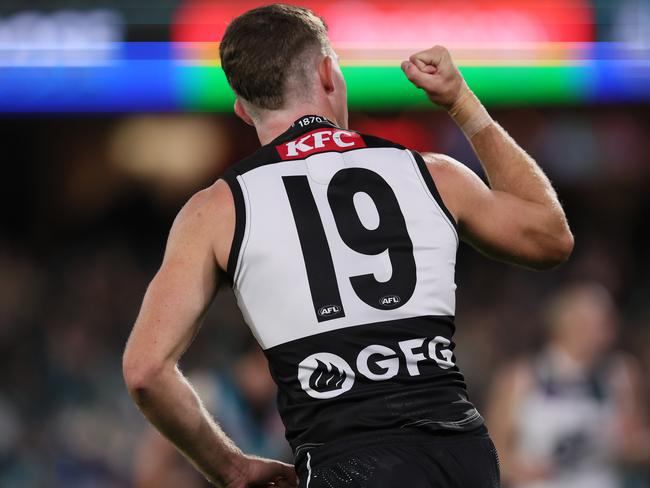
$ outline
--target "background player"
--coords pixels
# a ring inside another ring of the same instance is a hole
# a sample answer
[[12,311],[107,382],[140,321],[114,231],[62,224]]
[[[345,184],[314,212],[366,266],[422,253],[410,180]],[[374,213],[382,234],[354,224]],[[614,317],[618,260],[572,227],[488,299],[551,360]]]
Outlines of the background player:
[[[321,146],[327,135],[341,148],[352,145],[377,156],[387,147],[401,166],[373,167],[382,176],[397,182],[398,205],[411,205],[402,225],[389,191],[373,202],[388,210],[388,233],[366,240],[371,224],[352,231],[349,244],[374,255],[379,248],[388,249],[394,237],[403,238],[393,250],[397,260],[411,267],[416,280],[405,299],[394,293],[381,297],[396,306],[380,312],[362,306],[343,293],[348,317],[339,303],[316,309],[318,314],[333,313],[344,323],[341,335],[353,335],[357,324],[393,319],[393,327],[383,326],[375,333],[412,337],[399,343],[408,368],[396,370],[397,356],[385,356],[383,378],[390,369],[393,380],[380,384],[358,379],[357,402],[305,403],[305,393],[319,393],[321,399],[336,396],[317,385],[306,366],[308,385],[299,393],[293,361],[301,351],[290,347],[279,357],[265,347],[281,396],[288,433],[296,452],[298,439],[308,453],[300,459],[301,484],[317,487],[338,467],[357,464],[345,474],[359,473],[359,456],[327,463],[329,441],[347,439],[327,434],[326,417],[344,423],[341,432],[361,431],[371,435],[365,440],[374,445],[386,424],[371,423],[386,414],[393,423],[413,419],[414,400],[446,401],[445,405],[425,405],[426,417],[399,433],[401,441],[409,434],[429,448],[408,449],[407,443],[396,442],[380,451],[366,451],[364,460],[373,460],[367,472],[349,486],[425,486],[434,482],[467,487],[497,485],[496,460],[481,426],[482,420],[464,394],[464,384],[453,359],[451,337],[439,335],[429,341],[428,374],[420,374],[417,361],[424,361],[420,343],[403,321],[421,318],[432,330],[453,329],[453,270],[456,243],[455,222],[462,238],[493,257],[537,268],[547,268],[566,260],[574,243],[561,207],[550,184],[534,161],[494,122],[464,82],[445,48],[438,47],[416,54],[401,66],[408,78],[434,102],[446,108],[470,140],[485,169],[490,188],[464,166],[443,155],[426,155],[426,166],[419,156],[389,142],[347,131],[346,86],[322,22],[308,10],[277,5],[251,11],[232,22],[221,45],[222,65],[238,97],[234,109],[243,120],[253,124],[264,147],[223,180],[194,196],[181,211],[171,231],[162,267],[149,287],[124,356],[124,373],[130,392],[144,413],[212,482],[232,488],[277,483],[294,487],[297,482],[292,466],[242,455],[212,420],[176,364],[196,334],[200,321],[219,284],[218,269],[230,272],[249,323],[263,346],[269,342],[282,346],[293,342],[277,335],[295,336],[315,347],[318,324],[302,317],[307,283],[286,280],[304,264],[279,244],[260,246],[250,229],[265,231],[270,241],[290,235],[264,223],[285,226],[310,205],[297,205],[290,214],[270,214],[268,219],[242,221],[251,204],[255,210],[278,204],[280,195],[265,195],[265,188],[243,196],[241,177],[281,158],[283,150],[269,143],[285,145],[284,159],[294,158],[305,178],[307,163],[297,153],[317,149],[307,142],[309,129],[318,133]],[[352,388],[353,372],[337,367],[336,388]],[[396,267],[386,283],[366,274],[358,293],[393,282]],[[244,233],[262,254],[238,259]],[[375,177],[355,178],[353,183],[385,188]],[[337,151],[331,151],[321,161],[349,161]],[[383,410],[369,398],[389,398],[391,408]],[[336,204],[339,189],[345,194],[352,182],[343,180],[332,198]],[[428,382],[435,378],[442,380],[438,396]],[[303,256],[305,266],[323,262]],[[323,410],[328,403],[328,416],[309,414]],[[371,353],[391,354],[378,345]],[[361,218],[342,211],[341,219]],[[439,434],[419,433],[429,426]],[[334,375],[334,364],[321,366]],[[366,371],[367,379],[383,375]],[[313,293],[322,280],[310,283]],[[432,221],[439,227],[426,229]],[[345,407],[356,413],[346,415]],[[316,447],[313,440],[326,443]],[[425,390],[432,396],[422,399]]]
[[604,287],[589,282],[569,285],[557,291],[547,304],[549,335],[548,342],[536,356],[506,366],[494,385],[488,410],[488,418],[491,434],[500,452],[503,478],[510,486],[524,488],[612,488],[624,486],[617,469],[620,463],[633,464],[650,460],[650,442],[640,370],[636,362],[626,354],[613,350],[619,321],[613,301]]

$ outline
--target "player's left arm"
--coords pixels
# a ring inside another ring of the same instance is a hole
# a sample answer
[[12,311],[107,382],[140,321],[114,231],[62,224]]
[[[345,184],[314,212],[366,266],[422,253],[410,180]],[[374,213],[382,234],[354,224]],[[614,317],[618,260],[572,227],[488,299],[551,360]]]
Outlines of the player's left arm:
[[448,157],[427,155],[429,169],[445,202],[458,221],[463,238],[484,253],[502,260],[540,269],[548,268],[567,260],[573,248],[573,236],[569,228],[563,209],[549,180],[539,166],[489,114],[480,101],[469,88],[447,49],[441,46],[435,47],[415,54],[402,64],[406,76],[416,86],[424,90],[431,101],[445,108],[467,137],[485,172],[489,185],[485,184],[468,168]]
[[610,380],[614,391],[614,399],[616,406],[616,425],[615,436],[613,444],[619,461],[626,463],[650,465],[650,428],[648,416],[647,399],[644,393],[642,369],[638,361],[632,356],[622,353],[617,359],[612,376]]
[[[222,262],[225,254],[220,246],[229,247],[234,231],[234,220],[224,215],[233,209],[232,193],[224,182],[220,181],[208,189],[196,194],[179,213],[171,229],[162,265],[148,288],[138,317],[127,344],[123,359],[123,370],[126,384],[132,397],[149,421],[166,437],[215,485],[230,488],[241,488],[258,484],[265,486],[270,482],[283,479],[281,486],[296,486],[296,475],[291,465],[244,455],[224,433],[206,410],[192,386],[178,368],[178,361],[198,332],[202,319],[216,292],[218,284],[219,258]],[[227,234],[231,239],[220,239]]]
[[[532,161],[529,169],[539,181],[540,193],[548,194],[543,202],[529,200],[508,190],[491,188],[468,167],[444,154],[424,153],[423,157],[445,204],[456,220],[461,239],[492,258],[536,269],[547,269],[566,260],[572,246],[572,238],[562,209],[549,182]],[[513,180],[509,185],[524,187],[532,177],[527,175],[518,183]]]

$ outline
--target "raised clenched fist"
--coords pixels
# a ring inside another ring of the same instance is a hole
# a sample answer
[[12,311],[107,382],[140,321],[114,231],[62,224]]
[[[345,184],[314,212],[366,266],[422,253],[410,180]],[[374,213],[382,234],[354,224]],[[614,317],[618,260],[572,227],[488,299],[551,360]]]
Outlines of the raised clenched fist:
[[427,94],[430,100],[449,110],[457,100],[464,90],[468,89],[466,84],[460,72],[454,63],[448,50],[442,46],[435,46],[430,49],[413,54],[408,61],[404,61],[401,66],[408,79],[417,87],[423,89]]

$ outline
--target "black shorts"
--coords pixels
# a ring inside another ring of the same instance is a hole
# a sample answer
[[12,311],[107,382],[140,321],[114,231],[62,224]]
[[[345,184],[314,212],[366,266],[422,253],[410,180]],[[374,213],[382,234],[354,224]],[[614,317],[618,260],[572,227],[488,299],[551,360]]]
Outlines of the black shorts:
[[481,427],[466,433],[441,434],[414,432],[406,436],[403,432],[392,435],[382,433],[372,438],[367,437],[329,443],[306,451],[296,461],[300,483],[299,488],[499,488],[500,480],[497,452],[485,428]]

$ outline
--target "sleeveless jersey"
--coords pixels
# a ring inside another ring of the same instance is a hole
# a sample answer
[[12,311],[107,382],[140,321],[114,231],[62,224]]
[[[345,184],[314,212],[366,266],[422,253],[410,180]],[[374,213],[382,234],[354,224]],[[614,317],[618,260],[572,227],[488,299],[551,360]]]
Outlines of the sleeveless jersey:
[[296,455],[302,449],[351,435],[407,427],[425,429],[470,430],[483,424],[482,417],[467,399],[466,386],[454,358],[455,262],[458,240],[454,221],[443,204],[421,155],[383,139],[341,129],[320,116],[307,116],[297,120],[287,132],[229,169],[224,178],[233,192],[237,225],[227,268],[237,300],[246,321],[268,358],[270,371],[279,388],[278,403],[288,439]]
[[516,424],[518,449],[525,458],[545,460],[555,468],[552,477],[546,480],[517,485],[517,488],[615,488],[621,484],[609,445],[616,413],[609,384],[608,375],[611,371],[611,363],[605,360],[589,374],[570,380],[562,379],[556,372],[556,356],[562,352],[550,349],[538,356],[533,366],[535,384],[524,400]]

